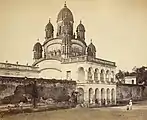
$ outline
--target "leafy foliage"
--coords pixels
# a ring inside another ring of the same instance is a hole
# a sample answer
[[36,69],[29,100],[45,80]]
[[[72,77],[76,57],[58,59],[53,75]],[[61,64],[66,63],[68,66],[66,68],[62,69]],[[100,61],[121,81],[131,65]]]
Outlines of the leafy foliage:
[[125,77],[125,73],[123,71],[119,70],[119,71],[116,75],[117,82],[119,83],[119,84],[124,82]]
[[147,85],[147,67],[141,66],[143,67],[137,68],[135,68],[134,71],[129,73],[130,72],[124,72],[120,70],[119,71],[116,75],[116,79],[118,80],[118,83],[123,83],[125,79],[126,76],[136,76],[136,79],[138,84]]
[[142,66],[141,68],[138,68],[135,70],[138,83],[145,83],[143,84],[147,85],[147,68],[146,70],[147,67]]

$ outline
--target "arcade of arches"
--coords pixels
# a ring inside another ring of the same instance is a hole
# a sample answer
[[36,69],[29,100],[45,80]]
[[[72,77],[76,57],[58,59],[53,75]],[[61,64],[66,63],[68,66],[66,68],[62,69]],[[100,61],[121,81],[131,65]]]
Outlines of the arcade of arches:
[[[78,94],[78,98],[77,96],[78,100],[79,105],[80,104],[86,102],[88,102],[90,104],[107,105],[117,104],[116,103],[116,92],[114,88],[95,88],[97,89],[90,88],[86,91],[88,92],[84,91],[85,90],[81,87],[79,87],[78,89],[77,87]],[[87,101],[86,100],[87,97]]]
[[106,71],[103,69],[99,70],[98,68],[94,69],[91,67],[89,67],[89,68],[85,70],[83,67],[79,67],[78,70],[78,81],[83,82],[84,82],[84,80],[89,82],[90,84],[91,82],[94,83],[92,82],[99,83],[115,83],[115,76],[114,71],[106,70]]
[[83,67],[79,67],[78,70],[78,78],[79,86],[77,87],[78,95],[78,103],[85,103],[85,102],[89,104],[89,105],[92,104],[105,105],[109,105],[116,104],[116,91],[115,76],[114,71],[111,69],[106,69],[101,68],[101,69],[90,67],[87,68]]

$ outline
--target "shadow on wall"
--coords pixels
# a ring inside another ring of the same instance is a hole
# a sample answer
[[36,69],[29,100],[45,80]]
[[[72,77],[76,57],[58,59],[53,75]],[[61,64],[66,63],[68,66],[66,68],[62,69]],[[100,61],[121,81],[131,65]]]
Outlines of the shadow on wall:
[[144,86],[143,91],[143,98],[147,100],[147,86]]
[[119,103],[120,102],[127,101],[131,99],[136,101],[141,100],[142,100],[143,96],[143,86],[139,86],[138,84],[138,86],[136,85],[132,86],[134,85],[129,86],[131,85],[118,85],[117,88],[117,102]]
[[16,104],[20,102],[28,103],[32,103],[33,97],[36,96],[37,100],[37,102],[40,102],[42,98],[42,100],[52,100],[52,102],[64,102],[69,101],[71,95],[73,90],[73,86],[59,83],[58,85],[54,84],[50,84],[44,85],[46,84],[38,85],[36,86],[36,90],[34,93],[33,84],[23,85],[19,85],[15,87],[16,86],[10,85],[12,86],[5,84],[1,84],[0,87],[0,104]]

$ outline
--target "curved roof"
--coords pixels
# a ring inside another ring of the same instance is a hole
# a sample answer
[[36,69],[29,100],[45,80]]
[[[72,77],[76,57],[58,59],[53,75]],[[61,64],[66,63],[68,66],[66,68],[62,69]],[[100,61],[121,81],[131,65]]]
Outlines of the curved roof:
[[42,51],[42,45],[38,42],[34,45],[33,50],[34,51]]
[[93,44],[92,41],[88,46],[87,51],[89,49],[94,52],[96,52],[96,48]]
[[62,21],[66,18],[68,18],[68,20],[74,22],[73,15],[69,8],[68,9],[65,3],[64,8],[61,9],[57,17],[57,22]]
[[50,21],[50,20],[49,18],[49,23],[46,25],[45,30],[55,31],[54,30],[54,28]]
[[85,28],[81,21],[80,22],[80,23],[77,27],[76,31],[84,31],[85,33]]

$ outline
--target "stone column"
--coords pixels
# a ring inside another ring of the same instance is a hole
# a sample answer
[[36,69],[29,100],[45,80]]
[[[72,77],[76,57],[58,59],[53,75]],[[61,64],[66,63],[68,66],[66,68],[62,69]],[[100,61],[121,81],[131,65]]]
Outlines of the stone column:
[[109,72],[109,82],[111,82],[111,72]]
[[106,73],[104,71],[104,83],[106,83]]
[[86,76],[88,76],[88,72],[86,68],[85,71],[85,81],[87,82],[88,81],[88,77]]
[[114,93],[115,103],[114,103],[116,106],[116,89],[114,89],[115,92]]
[[115,84],[116,82],[115,76],[114,75],[113,77]]
[[91,72],[92,76],[92,80],[94,83],[94,72],[93,68]]
[[[104,93],[105,98],[104,96],[105,100],[105,105],[107,105],[107,89],[105,87],[104,89],[105,93],[104,91],[105,95]],[[105,80],[105,82],[106,82],[106,81]]]
[[99,90],[99,103],[101,107],[101,87]]
[[100,72],[98,72],[98,79],[99,83],[101,83],[100,78]]
[[89,105],[89,90],[86,88],[84,88],[84,103],[87,105]]
[[110,104],[112,104],[112,99],[111,88],[110,91]]
[[95,89],[93,89],[93,95],[92,93],[93,97],[92,98],[93,104],[95,104]]

